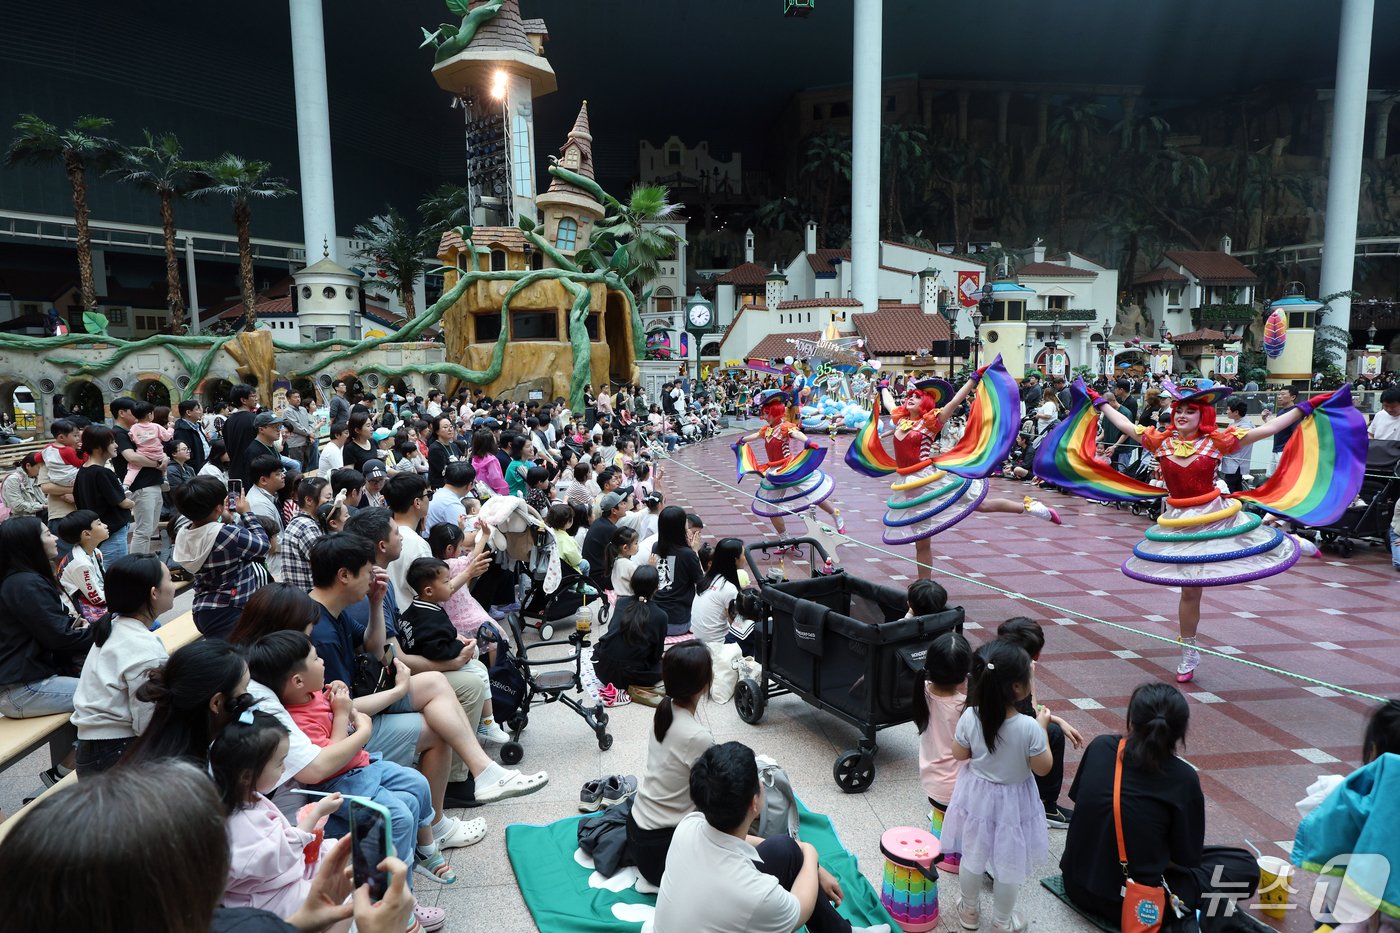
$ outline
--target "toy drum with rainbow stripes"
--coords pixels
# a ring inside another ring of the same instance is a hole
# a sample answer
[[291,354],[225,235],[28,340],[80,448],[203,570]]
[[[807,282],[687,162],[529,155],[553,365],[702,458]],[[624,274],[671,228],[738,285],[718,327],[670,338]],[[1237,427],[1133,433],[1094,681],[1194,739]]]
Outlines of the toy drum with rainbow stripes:
[[896,827],[885,832],[881,838],[880,849],[886,861],[880,900],[900,929],[909,933],[931,930],[937,925],[939,914],[936,864],[941,858],[939,840],[926,830],[909,827]]

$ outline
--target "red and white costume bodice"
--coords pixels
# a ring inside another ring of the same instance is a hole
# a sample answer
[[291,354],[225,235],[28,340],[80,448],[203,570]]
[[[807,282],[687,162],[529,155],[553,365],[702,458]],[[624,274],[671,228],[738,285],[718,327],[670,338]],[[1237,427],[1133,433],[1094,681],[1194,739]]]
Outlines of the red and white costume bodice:
[[1222,457],[1238,450],[1243,432],[1228,430],[1199,435],[1189,441],[1181,439],[1174,431],[1162,432],[1152,429],[1141,429],[1140,436],[1143,446],[1155,456],[1170,496],[1176,499],[1199,497],[1216,490],[1216,476]]
[[895,422],[896,428],[893,445],[896,462],[899,468],[911,467],[929,460],[933,456],[935,442],[942,428],[941,422],[936,422],[932,428],[927,428],[925,423],[920,417],[896,417]]
[[788,422],[780,422],[777,426],[761,428],[760,433],[764,445],[765,455],[768,461],[772,462],[784,459],[789,456],[789,437],[793,429],[792,425]]

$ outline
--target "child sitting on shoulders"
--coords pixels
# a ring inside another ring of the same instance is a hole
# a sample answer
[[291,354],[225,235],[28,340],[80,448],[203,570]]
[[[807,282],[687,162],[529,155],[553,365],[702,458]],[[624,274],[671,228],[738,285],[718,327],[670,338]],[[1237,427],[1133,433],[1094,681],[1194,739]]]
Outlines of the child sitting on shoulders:
[[[407,569],[405,580],[417,597],[400,613],[398,637],[404,650],[432,661],[461,663],[463,667],[475,665],[483,682],[489,682],[489,676],[479,659],[476,640],[458,633],[444,605],[455,593],[462,590],[473,575],[471,564],[454,574],[445,561],[435,557],[416,558]],[[510,737],[494,720],[492,701],[488,695],[483,705],[478,732],[479,739],[501,742],[509,741]]]
[[[1048,774],[1037,777],[1036,783],[1043,803],[1048,827],[1058,829],[1067,829],[1073,811],[1058,804],[1063,785],[1065,744],[1067,737],[1076,749],[1084,745],[1082,735],[1062,717],[1051,715],[1047,733],[1050,750],[1054,760],[1054,766]],[[1020,646],[1031,657],[1032,677],[1032,693],[1016,705],[1022,714],[1035,717],[1036,704],[1034,696],[1034,676],[1045,641],[1042,627],[1029,617],[1014,617],[1002,623],[997,630],[997,638]]]
[[304,806],[294,826],[267,797],[280,780],[289,745],[289,731],[270,713],[249,710],[225,727],[209,748],[209,769],[220,794],[227,818],[231,859],[224,906],[264,909],[286,919],[299,910],[310,892],[322,841],[316,826],[341,808],[345,798],[337,792]]
[[106,525],[94,511],[84,509],[75,511],[59,520],[58,537],[73,547],[59,564],[59,580],[61,588],[84,619],[91,625],[108,612],[104,591],[104,562],[99,546],[111,536]]
[[[933,836],[941,838],[947,809],[963,765],[953,754],[954,733],[966,703],[966,683],[971,664],[972,650],[966,638],[959,632],[944,632],[929,645],[920,678],[916,681],[912,713],[920,738],[919,762],[921,783],[931,806],[929,817]],[[945,850],[940,867],[952,873],[958,873],[960,855]]]

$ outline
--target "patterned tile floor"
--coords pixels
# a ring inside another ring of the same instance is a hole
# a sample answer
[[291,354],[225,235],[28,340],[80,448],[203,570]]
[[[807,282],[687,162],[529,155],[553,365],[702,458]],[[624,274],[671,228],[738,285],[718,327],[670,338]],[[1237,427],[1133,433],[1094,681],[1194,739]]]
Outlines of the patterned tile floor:
[[[1345,774],[1359,763],[1361,734],[1370,703],[1320,685],[1250,666],[1250,661],[1381,696],[1400,696],[1400,578],[1381,549],[1361,548],[1351,558],[1312,560],[1259,584],[1206,593],[1203,618],[1204,643],[1230,657],[1207,657],[1196,683],[1186,687],[1194,718],[1184,755],[1200,772],[1207,801],[1207,841],[1237,844],[1247,838],[1267,853],[1284,854],[1298,822],[1293,804],[1319,773]],[[1119,729],[1131,689],[1145,681],[1170,677],[1176,663],[1174,594],[1126,579],[1117,567],[1145,526],[1144,519],[1054,493],[1045,498],[1066,520],[1059,528],[1025,517],[977,514],[935,540],[935,563],[952,602],[965,606],[974,642],[1010,615],[1029,614],[1045,623],[1048,642],[1038,677],[1045,699],[1088,736]],[[549,769],[551,784],[535,796],[470,811],[489,820],[489,835],[480,845],[450,853],[460,881],[449,888],[418,882],[420,899],[449,908],[448,930],[511,933],[536,929],[513,881],[502,830],[512,822],[543,823],[573,814],[581,782],[602,774],[641,771],[651,713],[636,706],[613,711],[614,748],[600,753],[587,728],[568,710],[556,705],[537,710],[524,737],[525,767]],[[912,727],[881,732],[876,783],[863,795],[844,795],[831,780],[834,757],[857,742],[855,730],[790,696],[772,700],[762,721],[752,727],[739,720],[732,705],[703,704],[700,715],[719,741],[740,740],[784,763],[807,804],[829,815],[868,879],[879,884],[879,835],[889,826],[920,825],[927,807],[917,779],[917,740]],[[709,540],[728,535],[754,540],[772,531],[747,511],[751,476],[736,493],[729,437],[680,449],[661,483],[669,501],[701,513]],[[828,458],[852,537],[879,544],[885,484],[847,471],[839,462],[846,438]],[[1018,901],[1036,931],[1087,931],[1093,928],[1037,886],[1027,883]],[[917,575],[912,563],[843,544],[840,559],[851,572],[887,577],[898,584]],[[0,806],[12,812],[47,762],[40,753],[0,774]],[[957,930],[952,885],[944,883],[940,932]],[[1313,926],[1305,911],[1297,909],[1275,928],[1302,933]],[[1064,833],[1051,832],[1051,851],[1037,876],[1055,873]],[[997,479],[992,494],[1018,498],[1031,488]],[[1010,597],[988,586],[1034,595],[1057,609]],[[1306,876],[1295,901],[1306,902],[1313,886]],[[1070,750],[1066,788],[1079,754]]]

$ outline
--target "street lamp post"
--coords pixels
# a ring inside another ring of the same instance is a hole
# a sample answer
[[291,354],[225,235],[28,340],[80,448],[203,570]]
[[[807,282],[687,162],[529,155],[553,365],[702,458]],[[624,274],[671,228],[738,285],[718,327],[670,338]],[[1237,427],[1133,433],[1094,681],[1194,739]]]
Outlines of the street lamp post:
[[1109,369],[1109,355],[1110,351],[1109,342],[1110,336],[1106,327],[1100,334],[1101,340],[1099,350],[1101,361],[1100,372],[1106,376],[1112,375]]
[[950,383],[954,378],[953,364],[955,324],[957,313],[957,305],[951,301],[945,291],[945,297],[942,303],[941,312],[948,324],[949,334],[946,347],[948,356],[948,374]]
[[972,317],[974,328],[975,341],[974,346],[974,368],[980,368],[980,326],[984,320],[990,320],[995,307],[995,300],[993,296],[990,281],[984,283],[981,296]]

